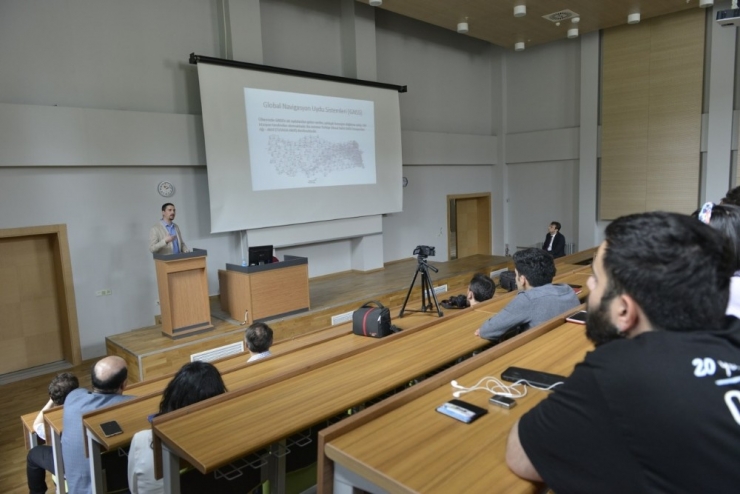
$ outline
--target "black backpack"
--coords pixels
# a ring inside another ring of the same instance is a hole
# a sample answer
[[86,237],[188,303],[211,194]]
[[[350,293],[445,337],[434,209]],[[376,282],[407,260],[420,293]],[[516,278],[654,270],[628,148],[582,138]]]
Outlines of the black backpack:
[[516,275],[515,271],[508,270],[508,271],[501,273],[500,278],[500,286],[510,292],[517,289],[516,280]]

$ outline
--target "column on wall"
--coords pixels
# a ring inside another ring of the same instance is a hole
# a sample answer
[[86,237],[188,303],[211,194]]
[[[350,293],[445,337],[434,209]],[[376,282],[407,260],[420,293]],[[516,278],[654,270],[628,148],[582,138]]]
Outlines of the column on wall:
[[705,12],[699,8],[649,20],[638,25],[622,26],[605,30],[603,40],[601,175],[600,180],[600,220],[610,220],[625,214],[659,209],[689,213],[697,207],[700,183],[700,149],[705,27]]

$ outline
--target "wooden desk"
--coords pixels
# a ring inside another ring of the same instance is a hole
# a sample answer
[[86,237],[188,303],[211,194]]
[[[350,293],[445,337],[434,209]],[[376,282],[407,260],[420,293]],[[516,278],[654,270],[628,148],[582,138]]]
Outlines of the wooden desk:
[[[39,412],[32,412],[21,416],[22,425],[24,438],[26,449],[29,449],[38,445],[38,437],[34,429],[33,424],[38,413]],[[49,437],[48,434],[48,429],[47,432],[47,437]]]
[[226,265],[227,270],[219,270],[220,300],[222,309],[230,314],[232,318],[239,321],[246,320],[250,323],[255,321],[291,315],[310,310],[308,274],[308,260],[302,257],[285,255],[285,262],[274,263],[256,266],[242,266],[231,264]]
[[[490,393],[479,391],[466,394],[462,399],[486,409],[490,412],[472,424],[463,424],[436,412],[436,407],[452,398],[453,390],[449,383],[453,379],[466,386],[471,386],[485,376],[500,377],[502,371],[512,365],[568,375],[593,347],[585,336],[584,326],[567,323],[503,355],[495,347],[423,383],[389,399],[321,432],[326,458],[322,458],[322,467],[327,468],[326,462],[334,462],[334,493],[352,492],[351,485],[373,492],[476,493],[504,492],[509,493],[537,493],[541,486],[522,480],[509,470],[505,461],[505,449],[509,431],[518,418],[547,396],[548,392],[530,389],[525,397],[517,400],[518,406],[508,410],[487,404]],[[322,478],[318,492],[332,493],[331,478]]]
[[[51,443],[53,450],[53,456],[55,472],[58,479],[64,479],[64,468],[61,447],[61,436],[63,425],[63,407],[59,407],[50,410],[44,413],[44,419],[47,432],[47,444]],[[64,482],[59,481],[56,485],[56,490],[57,494],[62,494],[66,491]]]
[[[222,373],[227,389],[233,391],[244,388],[254,389],[270,385],[280,381],[354,355],[386,340],[359,337],[349,333],[324,342],[319,345],[306,346],[285,354],[280,359],[275,356],[232,368]],[[171,379],[157,379],[154,383],[142,385],[126,391],[127,393],[149,391],[153,394],[84,414],[83,420],[91,465],[91,473],[94,483],[102,493],[103,480],[99,459],[102,452],[128,446],[134,434],[150,427],[147,417],[158,411],[162,392]],[[401,339],[438,322],[438,318],[429,314],[413,314],[403,320],[404,332],[394,335],[394,339]],[[123,430],[122,434],[109,437],[104,436],[100,424],[116,419]]]
[[[438,324],[394,341],[396,335],[383,339],[380,344],[354,356],[260,389],[218,397],[181,411],[174,412],[155,421],[153,428],[155,436],[155,459],[162,450],[166,492],[179,492],[179,466],[181,457],[204,474],[279,441],[286,437],[405,384],[418,377],[486,345],[486,341],[471,335],[490,314],[476,311],[468,311],[459,317],[442,319]],[[223,430],[250,431],[244,434],[222,434]],[[271,479],[279,492],[281,479]]]

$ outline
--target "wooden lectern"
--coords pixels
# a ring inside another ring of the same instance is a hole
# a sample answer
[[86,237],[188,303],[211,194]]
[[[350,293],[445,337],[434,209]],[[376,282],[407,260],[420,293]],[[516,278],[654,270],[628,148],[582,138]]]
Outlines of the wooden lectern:
[[162,334],[171,338],[178,338],[212,330],[206,267],[207,250],[195,249],[191,252],[168,255],[154,254],[162,319]]

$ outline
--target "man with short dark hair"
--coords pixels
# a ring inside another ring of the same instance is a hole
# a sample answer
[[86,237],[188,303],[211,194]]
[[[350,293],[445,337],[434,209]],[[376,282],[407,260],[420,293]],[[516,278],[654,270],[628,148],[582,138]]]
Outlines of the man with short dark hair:
[[550,254],[540,249],[530,248],[515,253],[513,257],[515,267],[516,281],[519,292],[509,304],[500,312],[488,320],[476,331],[475,335],[488,340],[497,341],[508,331],[514,328],[525,330],[537,325],[573,308],[579,305],[579,301],[571,286],[560,284],[551,284],[556,272],[553,258]]
[[149,240],[149,248],[150,252],[158,254],[176,254],[189,251],[183,239],[179,228],[174,222],[176,211],[175,206],[171,203],[165,203],[162,207],[162,219],[158,222],[150,229]]
[[554,259],[565,256],[565,237],[560,233],[561,225],[558,221],[554,221],[550,223],[545,241],[543,244],[542,249],[550,253]]
[[491,299],[495,292],[495,284],[491,278],[482,273],[476,273],[473,277],[470,282],[467,293],[467,299],[470,307],[482,302]]
[[247,362],[259,360],[271,356],[269,349],[273,341],[273,331],[267,324],[260,322],[255,322],[245,331],[245,339],[247,347],[251,355]]
[[619,218],[610,224],[595,257],[589,287],[586,335],[598,346],[550,396],[522,417],[510,431],[506,459],[513,472],[527,479],[546,482],[554,492],[636,493],[641,492],[736,492],[740,482],[740,473],[733,452],[740,443],[740,320],[724,318],[732,269],[721,234],[691,217],[669,213],[644,213]]
[[33,426],[37,436],[42,440],[46,440],[45,428],[42,413],[54,407],[63,405],[68,394],[73,390],[79,388],[79,382],[77,378],[74,374],[67,372],[59,374],[53,378],[48,388],[50,399],[38,414],[34,421]]
[[[109,356],[98,361],[92,369],[93,390],[78,388],[70,392],[65,399],[63,421],[62,452],[66,478],[70,493],[85,494],[92,492],[89,461],[86,455],[82,421],[82,417],[85,413],[118,403],[133,398],[132,396],[121,396],[127,381],[127,369],[125,361],[121,357]],[[53,458],[38,458],[33,451],[42,446],[37,446],[29,451],[27,459],[27,477],[30,494],[46,493],[45,473],[54,471]],[[125,461],[122,465],[125,473]],[[64,478],[57,481],[63,482]]]

